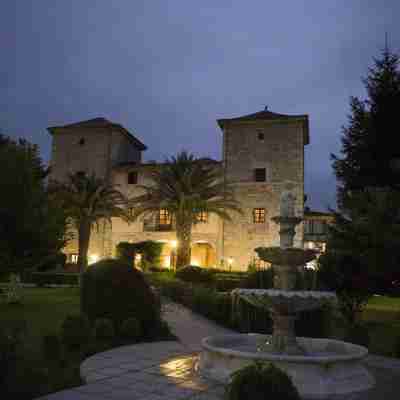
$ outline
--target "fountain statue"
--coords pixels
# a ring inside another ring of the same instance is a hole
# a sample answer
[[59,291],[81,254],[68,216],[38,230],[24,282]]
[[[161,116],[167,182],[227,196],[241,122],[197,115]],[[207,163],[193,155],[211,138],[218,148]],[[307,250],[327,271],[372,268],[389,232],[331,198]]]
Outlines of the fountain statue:
[[374,386],[374,380],[362,362],[369,352],[365,347],[330,339],[296,338],[294,326],[296,317],[299,312],[320,307],[328,302],[336,302],[336,293],[324,291],[295,290],[297,271],[316,256],[313,251],[293,247],[295,228],[303,219],[295,215],[295,196],[288,191],[281,195],[280,208],[280,215],[271,219],[279,225],[280,247],[257,248],[256,251],[261,259],[272,264],[275,273],[273,289],[236,289],[232,291],[233,302],[240,300],[268,310],[273,321],[272,335],[250,334],[225,335],[205,338],[202,342],[203,350],[199,358],[198,368],[201,374],[218,381],[227,382],[234,371],[256,360],[271,362],[289,374],[301,395],[307,398],[323,399],[331,396],[366,390]]

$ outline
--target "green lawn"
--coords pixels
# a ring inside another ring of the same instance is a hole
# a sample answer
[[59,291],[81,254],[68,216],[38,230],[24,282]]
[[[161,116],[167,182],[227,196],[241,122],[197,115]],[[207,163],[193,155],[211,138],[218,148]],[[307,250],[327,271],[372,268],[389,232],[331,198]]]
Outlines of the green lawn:
[[[0,304],[0,325],[7,324],[8,321],[17,321],[26,320],[30,337],[29,343],[34,351],[41,348],[41,338],[45,335],[58,333],[61,325],[67,315],[79,313],[79,289],[75,288],[27,288],[23,290],[24,301],[22,305],[10,305]],[[383,296],[374,296],[370,301],[364,313],[363,318],[368,324],[371,337],[370,351],[374,353],[386,355],[392,355],[396,339],[400,337],[400,298],[394,298]]]
[[41,348],[41,338],[45,335],[58,333],[61,325],[67,315],[79,313],[79,288],[23,288],[23,304],[19,305],[7,305],[0,302],[0,324],[5,325],[11,321],[26,321],[30,340],[28,341],[34,351]]

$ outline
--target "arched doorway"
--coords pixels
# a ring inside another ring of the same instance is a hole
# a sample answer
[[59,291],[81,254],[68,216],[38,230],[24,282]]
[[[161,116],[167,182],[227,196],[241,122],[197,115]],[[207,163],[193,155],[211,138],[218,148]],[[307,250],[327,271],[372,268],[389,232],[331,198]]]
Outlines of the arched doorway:
[[191,250],[191,265],[194,265],[202,267],[215,267],[217,258],[215,249],[213,247],[210,243],[204,241],[198,241],[193,244]]

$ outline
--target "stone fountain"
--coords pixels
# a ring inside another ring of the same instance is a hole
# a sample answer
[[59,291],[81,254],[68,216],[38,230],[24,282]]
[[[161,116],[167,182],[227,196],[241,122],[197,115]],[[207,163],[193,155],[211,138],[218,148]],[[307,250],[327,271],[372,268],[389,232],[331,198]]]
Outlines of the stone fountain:
[[369,352],[365,347],[331,339],[296,338],[294,325],[296,317],[299,312],[320,307],[328,302],[336,302],[336,296],[334,292],[314,291],[301,291],[295,290],[297,271],[308,262],[315,258],[314,252],[293,247],[295,228],[303,219],[295,216],[295,197],[290,193],[284,193],[281,198],[280,215],[271,219],[279,226],[280,246],[256,249],[260,258],[271,263],[274,268],[275,276],[273,289],[235,289],[232,293],[233,301],[243,300],[251,304],[268,310],[273,321],[273,335],[249,334],[225,335],[205,338],[202,342],[203,350],[199,358],[198,369],[202,375],[221,382],[228,382],[232,373],[253,361],[271,362],[288,373],[302,396],[308,399],[319,399],[366,390],[374,386],[374,380],[362,362]]

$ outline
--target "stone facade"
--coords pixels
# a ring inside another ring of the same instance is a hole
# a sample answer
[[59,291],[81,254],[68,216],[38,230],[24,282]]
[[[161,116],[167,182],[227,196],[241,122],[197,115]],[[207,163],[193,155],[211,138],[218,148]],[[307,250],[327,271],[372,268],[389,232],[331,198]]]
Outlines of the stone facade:
[[[209,215],[206,223],[199,223],[193,229],[192,263],[209,266],[222,266],[234,269],[247,269],[248,264],[255,260],[255,247],[279,245],[277,226],[269,219],[279,214],[279,200],[283,191],[290,191],[296,195],[296,214],[303,217],[304,179],[304,145],[308,144],[308,116],[290,116],[263,111],[243,117],[217,120],[223,135],[222,162],[205,159],[223,170],[226,183],[232,186],[243,210],[242,216],[232,212],[232,222],[221,221],[216,215]],[[142,162],[142,152],[147,147],[119,125],[100,118],[65,126],[48,128],[53,137],[51,179],[64,180],[68,173],[82,171],[98,175],[117,185],[129,197],[141,194],[138,185],[151,183],[150,172],[152,168],[161,168],[162,164]],[[94,229],[89,250],[89,256],[106,257],[114,255],[116,245],[122,241],[158,240],[165,243],[163,254],[164,266],[173,263],[175,234],[174,229],[160,230],[155,221],[150,224],[142,218],[129,225],[119,219],[113,219],[112,224],[102,223],[99,230]],[[295,238],[295,246],[302,247],[304,229],[299,225]],[[77,243],[73,239],[65,250],[69,257],[77,251]],[[136,172],[137,182],[129,184],[128,173]],[[263,215],[255,216],[255,209],[259,210]]]

